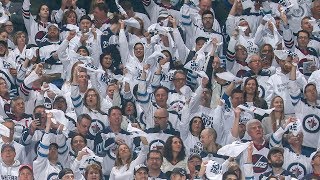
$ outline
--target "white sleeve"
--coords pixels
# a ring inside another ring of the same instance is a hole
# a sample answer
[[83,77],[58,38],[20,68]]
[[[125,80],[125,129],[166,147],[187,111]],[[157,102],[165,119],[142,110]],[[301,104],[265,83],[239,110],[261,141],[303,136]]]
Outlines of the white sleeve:
[[181,64],[185,64],[187,57],[190,51],[186,46],[185,43],[184,43],[180,33],[178,29],[176,28],[174,28],[173,31],[173,36],[175,43],[177,46],[178,51],[179,55],[179,60],[183,63]]
[[231,15],[228,15],[226,22],[226,31],[227,35],[231,36],[233,31],[236,29],[235,16]]
[[75,111],[78,117],[81,113],[82,115],[83,107],[83,99],[81,95],[80,96],[79,86],[75,85],[71,85],[71,99],[75,109]]
[[129,56],[130,56],[128,43],[124,30],[125,29],[121,29],[119,33],[119,49],[122,63],[125,65],[129,62]]
[[265,99],[268,105],[268,107],[270,107],[271,101],[274,95],[274,85],[272,80],[270,76],[267,82],[266,81],[266,86]]
[[63,17],[64,13],[64,12],[61,8],[58,10],[53,10],[51,14],[51,18],[54,22],[58,24],[62,22]]
[[30,11],[30,4],[31,6],[30,0],[24,0],[23,3],[22,7],[23,17],[24,23],[27,30],[28,36],[32,35],[31,34],[31,21],[33,21],[33,18]]
[[35,170],[42,171],[46,171],[46,168],[47,170],[49,164],[48,163],[48,157],[47,157],[49,153],[49,147],[51,138],[53,134],[45,133],[42,138],[40,142],[39,147],[37,152],[37,156],[38,155],[36,159],[33,163],[33,169]]
[[263,37],[266,35],[265,30],[265,26],[261,24],[260,24],[258,28],[257,29],[256,34],[255,32],[254,43],[259,47],[261,47],[264,43]]

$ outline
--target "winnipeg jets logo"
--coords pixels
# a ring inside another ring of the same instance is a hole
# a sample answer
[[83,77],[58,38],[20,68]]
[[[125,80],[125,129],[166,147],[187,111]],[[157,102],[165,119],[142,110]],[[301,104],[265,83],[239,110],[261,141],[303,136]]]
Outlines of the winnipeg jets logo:
[[105,127],[103,123],[100,121],[96,119],[94,119],[91,124],[90,129],[89,127],[89,132],[90,138],[94,138],[96,135],[98,133],[103,130],[104,130]]
[[305,130],[310,133],[315,133],[319,131],[320,125],[319,127],[319,122],[320,118],[316,115],[312,114],[308,115],[303,119],[303,126],[304,130]]
[[253,167],[254,173],[262,173],[266,171],[268,167],[268,163],[266,162],[268,162],[267,158],[259,154],[254,154],[252,157],[253,163]]
[[301,17],[305,14],[305,10],[303,8],[302,6],[301,8],[300,4],[298,9],[294,9],[292,15],[294,17],[298,17],[296,18]]
[[289,165],[287,169],[289,171],[293,174],[299,179],[303,178],[306,174],[306,168],[303,164],[299,163],[293,163]]

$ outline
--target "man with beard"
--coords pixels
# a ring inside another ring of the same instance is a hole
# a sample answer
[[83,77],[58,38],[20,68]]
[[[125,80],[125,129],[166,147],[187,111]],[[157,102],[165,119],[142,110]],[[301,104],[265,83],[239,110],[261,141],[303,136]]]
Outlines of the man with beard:
[[147,139],[150,145],[150,150],[154,149],[161,150],[162,150],[163,147],[168,137],[175,135],[180,135],[180,133],[171,127],[168,126],[168,120],[169,114],[166,108],[158,108],[154,113],[154,127],[152,128],[146,129],[145,132],[149,134],[148,135]]
[[274,147],[270,149],[270,150],[267,157],[268,158],[268,162],[270,166],[272,169],[271,171],[264,173],[259,176],[259,179],[262,180],[269,179],[270,176],[275,176],[279,179],[291,179],[296,177],[293,175],[288,171],[282,168],[282,166],[284,162],[284,158],[283,154],[284,150],[282,148],[276,147]]

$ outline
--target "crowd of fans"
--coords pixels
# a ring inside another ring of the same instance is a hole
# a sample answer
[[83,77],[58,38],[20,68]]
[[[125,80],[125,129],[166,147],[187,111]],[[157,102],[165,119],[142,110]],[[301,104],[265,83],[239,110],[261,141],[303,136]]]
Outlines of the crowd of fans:
[[[53,180],[57,179],[92,180],[153,180],[170,179],[175,180],[192,179],[228,180],[257,179],[320,179],[320,151],[319,147],[320,127],[320,81],[320,0],[228,0],[220,1],[224,10],[215,7],[218,1],[206,0],[139,0],[140,8],[138,13],[133,0],[117,0],[113,1],[93,0],[80,3],[75,0],[61,0],[61,8],[53,8],[48,4],[35,5],[28,0],[1,0],[0,13],[0,133],[0,180]],[[222,11],[228,12],[227,19],[217,19],[221,16]],[[29,7],[40,7],[33,15]]]

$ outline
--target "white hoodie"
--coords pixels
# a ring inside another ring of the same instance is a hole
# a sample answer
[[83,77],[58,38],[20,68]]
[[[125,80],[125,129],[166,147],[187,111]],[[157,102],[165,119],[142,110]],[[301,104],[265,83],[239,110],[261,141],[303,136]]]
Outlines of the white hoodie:
[[[283,98],[284,104],[284,110],[285,114],[294,114],[294,107],[293,107],[289,93],[289,89],[288,85],[289,81],[289,73],[287,74],[283,74],[280,67],[278,67],[275,74],[269,77],[268,81],[266,83],[266,91],[265,100],[267,101],[268,105],[269,106],[270,106],[271,100],[277,95]],[[303,88],[307,83],[307,82],[303,75],[298,71],[297,72],[297,76],[296,81],[300,89],[304,89]]]
[[15,160],[14,164],[10,166],[8,166],[3,162],[0,163],[0,178],[1,180],[18,179],[20,163],[19,161]]

